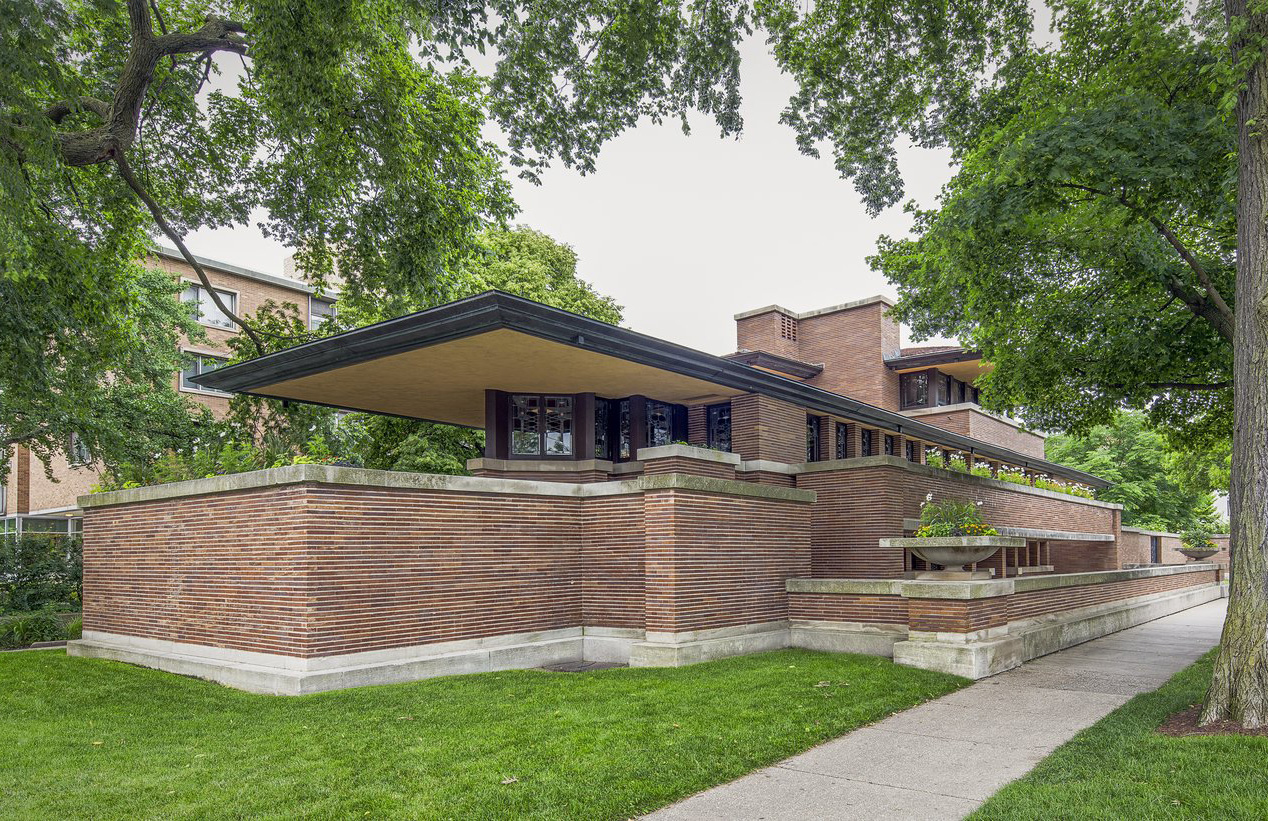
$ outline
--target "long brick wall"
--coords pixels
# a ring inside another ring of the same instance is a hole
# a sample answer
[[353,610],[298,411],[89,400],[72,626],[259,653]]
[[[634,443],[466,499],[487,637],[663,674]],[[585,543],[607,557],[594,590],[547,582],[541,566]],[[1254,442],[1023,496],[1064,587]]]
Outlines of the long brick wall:
[[317,657],[576,627],[630,628],[671,633],[787,620],[786,579],[810,572],[809,494],[750,490],[748,483],[697,478],[700,488],[676,485],[674,475],[621,486],[618,493],[507,492],[508,483],[492,480],[425,477],[420,487],[377,486],[361,482],[307,482],[89,507],[85,517],[85,631],[300,657]]

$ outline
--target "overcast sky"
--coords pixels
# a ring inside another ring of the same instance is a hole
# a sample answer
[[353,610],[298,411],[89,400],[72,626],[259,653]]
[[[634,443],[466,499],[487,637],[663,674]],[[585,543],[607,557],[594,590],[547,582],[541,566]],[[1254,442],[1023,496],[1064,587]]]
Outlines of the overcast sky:
[[[779,114],[795,85],[775,67],[763,41],[753,38],[745,46],[742,80],[745,129],[740,139],[720,139],[710,121],[698,118],[688,138],[676,124],[638,127],[604,146],[594,174],[584,177],[561,166],[549,170],[538,187],[515,178],[514,194],[522,210],[517,220],[572,246],[579,253],[579,276],[623,305],[627,327],[716,354],[735,350],[733,313],[774,303],[801,311],[894,291],[866,262],[881,234],[905,235],[911,221],[898,206],[870,219],[851,183],[838,178],[829,156],[816,160],[799,154],[790,129],[778,123]],[[195,254],[279,275],[288,250],[251,229],[196,231],[187,241]],[[909,148],[899,153],[910,199],[929,206],[951,173],[945,152]]]

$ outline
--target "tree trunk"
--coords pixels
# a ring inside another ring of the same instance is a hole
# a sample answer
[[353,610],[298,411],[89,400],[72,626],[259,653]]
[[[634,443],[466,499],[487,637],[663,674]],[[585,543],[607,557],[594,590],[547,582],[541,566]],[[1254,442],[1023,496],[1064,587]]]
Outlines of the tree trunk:
[[[1268,725],[1268,129],[1268,60],[1261,56],[1251,69],[1238,101],[1237,272],[1234,352],[1235,412],[1230,500],[1231,542],[1230,546],[1231,578],[1229,609],[1212,680],[1202,714],[1203,724],[1226,718],[1251,729]],[[1246,0],[1226,0],[1226,16],[1248,20],[1248,38],[1263,38],[1268,32],[1268,15],[1247,13]],[[1243,47],[1257,48],[1257,44],[1243,40],[1233,42],[1234,59]]]

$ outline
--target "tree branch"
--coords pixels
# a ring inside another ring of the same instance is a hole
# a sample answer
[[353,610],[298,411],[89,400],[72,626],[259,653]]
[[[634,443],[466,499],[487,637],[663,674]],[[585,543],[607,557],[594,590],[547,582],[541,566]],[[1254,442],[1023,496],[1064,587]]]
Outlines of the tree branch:
[[1173,277],[1169,278],[1165,284],[1168,290],[1194,313],[1209,322],[1220,336],[1230,343],[1233,341],[1234,325],[1234,312],[1215,286],[1204,267],[1165,223],[1155,216],[1141,213],[1122,193],[1115,193],[1076,183],[1057,183],[1058,187],[1071,188],[1114,199],[1130,212],[1146,219],[1177,253],[1198,278],[1205,293],[1205,298],[1197,296],[1179,280]]
[[193,268],[202,284],[218,309],[242,329],[251,340],[260,356],[266,352],[258,333],[226,306],[211,283],[202,266],[185,245],[180,234],[171,227],[158,204],[147,191],[133,172],[122,151],[115,150],[113,158],[122,178],[148,208],[160,229],[168,239],[172,241],[188,265]]
[[56,103],[45,110],[45,115],[56,124],[60,124],[65,117],[78,110],[85,110],[95,114],[103,120],[107,120],[110,115],[110,105],[98,99],[87,96],[80,96],[71,101],[67,101]]

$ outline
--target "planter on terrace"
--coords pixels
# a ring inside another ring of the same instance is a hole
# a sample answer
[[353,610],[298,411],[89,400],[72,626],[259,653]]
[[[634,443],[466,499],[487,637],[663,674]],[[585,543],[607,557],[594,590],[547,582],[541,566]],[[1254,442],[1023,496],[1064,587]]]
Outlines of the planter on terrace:
[[879,540],[881,546],[907,549],[929,564],[942,566],[944,571],[929,571],[917,574],[917,578],[958,579],[989,578],[989,573],[982,571],[975,572],[967,570],[965,566],[985,560],[1003,548],[1024,547],[1026,542],[1021,537],[993,536],[930,537],[926,538],[891,538]]
[[1215,555],[1219,550],[1215,548],[1204,549],[1196,548],[1182,547],[1179,552],[1191,559],[1198,560],[1203,560]]

